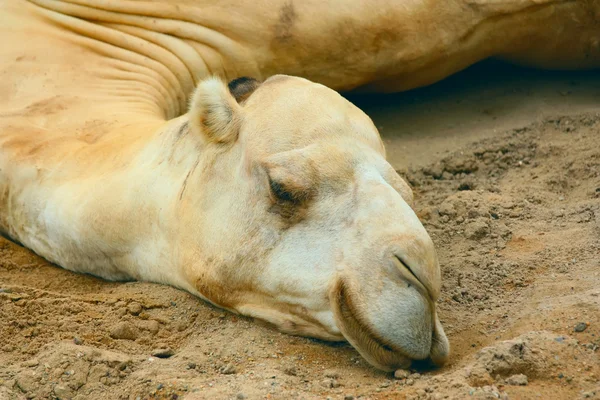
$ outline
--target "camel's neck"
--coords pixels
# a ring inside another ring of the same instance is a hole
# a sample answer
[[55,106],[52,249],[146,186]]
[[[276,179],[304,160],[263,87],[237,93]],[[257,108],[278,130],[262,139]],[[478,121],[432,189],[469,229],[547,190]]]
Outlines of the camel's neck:
[[47,259],[68,269],[90,273],[109,279],[136,279],[168,283],[189,289],[179,264],[178,251],[171,241],[177,240],[179,224],[198,224],[198,221],[177,221],[178,209],[186,196],[193,195],[200,199],[205,193],[197,190],[199,179],[212,161],[203,153],[203,144],[187,128],[187,116],[182,116],[145,135],[122,133],[103,138],[102,142],[87,145],[70,153],[66,151],[58,158],[44,164],[44,158],[14,159],[25,155],[12,152],[10,148],[0,146],[0,231],[22,243]]
[[219,25],[219,13],[212,12],[210,7],[195,8],[170,3],[127,1],[110,2],[98,0],[80,0],[69,2],[49,0],[30,0],[35,6],[37,12],[57,23],[63,31],[75,34],[72,41],[110,60],[104,63],[97,79],[105,84],[107,89],[119,91],[122,87],[121,100],[127,96],[145,99],[158,106],[162,118],[169,119],[185,114],[188,99],[198,81],[214,73],[232,79],[244,74],[260,78],[257,68],[247,56],[248,52],[231,37],[212,28]]

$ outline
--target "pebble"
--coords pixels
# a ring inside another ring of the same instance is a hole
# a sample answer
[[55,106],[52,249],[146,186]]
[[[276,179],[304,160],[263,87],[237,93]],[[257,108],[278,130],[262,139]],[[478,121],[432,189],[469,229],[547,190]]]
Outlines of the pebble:
[[409,371],[399,369],[394,372],[394,377],[397,379],[405,379],[409,377],[410,373]]
[[140,325],[141,328],[147,330],[152,334],[154,335],[159,332],[160,326],[160,325],[158,321],[154,320],[150,320],[148,321],[142,321],[139,323],[143,322],[143,325]]
[[174,355],[174,351],[172,349],[168,348],[160,348],[152,351],[151,355],[158,358],[169,358]]
[[324,372],[324,376],[328,378],[336,379],[340,378],[340,373],[336,370],[325,370]]
[[237,371],[235,367],[231,364],[227,364],[227,365],[220,368],[219,372],[222,374],[227,374],[225,375],[231,374],[235,374]]
[[78,337],[74,337],[73,340],[74,344],[79,345],[81,345],[83,343],[82,339],[81,339]]
[[109,333],[112,338],[117,339],[133,340],[137,339],[139,335],[139,331],[135,326],[128,322],[120,322],[111,328]]
[[486,236],[491,231],[487,223],[480,219],[472,222],[468,224],[465,228],[465,236],[469,239],[474,239],[472,240],[480,239]]
[[32,360],[28,360],[24,362],[23,361],[23,366],[28,367],[34,367],[38,365],[39,365],[39,361],[35,359],[30,359]]
[[27,370],[19,374],[16,379],[16,383],[19,388],[24,392],[31,392],[35,390],[38,386],[37,380],[34,371]]
[[192,362],[189,362],[187,365],[187,369],[196,369],[197,366],[196,363]]
[[56,385],[53,390],[57,398],[61,400],[64,399],[69,399],[73,397],[73,393],[69,387],[61,385]]
[[142,311],[142,307],[139,303],[135,302],[131,302],[127,307],[127,311],[131,314],[135,316],[139,315]]
[[352,395],[345,395],[344,398],[344,400],[354,400],[355,397]]
[[236,397],[237,400],[243,400],[247,398],[247,396],[243,393],[241,392],[237,394]]
[[515,374],[517,375],[513,375],[506,379],[506,383],[509,385],[516,386],[526,386],[528,383],[528,379],[526,375],[522,374]]
[[574,328],[574,331],[577,332],[582,332],[586,330],[588,326],[588,324],[584,322],[578,322]]
[[340,386],[339,382],[337,380],[333,379],[324,379],[321,383],[322,386],[326,388],[336,388]]

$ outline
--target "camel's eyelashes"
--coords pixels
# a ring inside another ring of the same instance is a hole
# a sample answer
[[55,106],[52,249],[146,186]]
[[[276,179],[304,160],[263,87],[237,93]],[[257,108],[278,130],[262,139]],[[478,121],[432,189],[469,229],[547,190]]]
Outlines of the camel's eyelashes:
[[271,192],[276,199],[280,201],[289,202],[296,202],[298,201],[294,196],[292,192],[287,190],[284,185],[279,182],[273,180],[269,177],[269,183]]
[[269,176],[269,185],[271,194],[275,201],[279,203],[285,203],[289,205],[299,205],[306,202],[311,196],[313,192],[310,187],[298,186],[298,182],[293,181],[289,181],[276,180]]

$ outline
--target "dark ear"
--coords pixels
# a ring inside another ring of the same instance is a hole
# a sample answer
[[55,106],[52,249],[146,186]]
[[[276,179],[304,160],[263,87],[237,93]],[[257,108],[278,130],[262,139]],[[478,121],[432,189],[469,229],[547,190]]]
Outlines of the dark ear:
[[242,120],[243,110],[222,80],[216,77],[212,77],[199,83],[193,95],[189,111],[190,126],[193,131],[206,136],[208,140],[218,143],[230,143],[235,142],[238,136]]
[[247,77],[240,77],[229,82],[228,87],[230,92],[234,97],[238,103],[242,103],[259,87],[261,83],[255,79]]

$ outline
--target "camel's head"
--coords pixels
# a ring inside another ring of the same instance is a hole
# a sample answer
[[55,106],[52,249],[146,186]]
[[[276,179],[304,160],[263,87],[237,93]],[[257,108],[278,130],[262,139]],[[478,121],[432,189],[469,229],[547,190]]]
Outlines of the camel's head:
[[372,121],[360,110],[334,91],[301,78],[276,75],[262,83],[244,79],[234,81],[227,86],[215,78],[202,82],[194,95],[189,114],[191,131],[202,137],[204,157],[198,190],[204,192],[202,201],[190,202],[203,213],[194,237],[199,244],[193,260],[188,260],[196,291],[217,305],[271,322],[285,332],[332,340],[346,339],[373,365],[384,370],[407,367],[412,360],[430,359],[439,366],[447,360],[449,349],[448,342],[437,316],[436,303],[440,290],[440,271],[433,243],[411,207],[412,191],[386,160],[384,146]]

